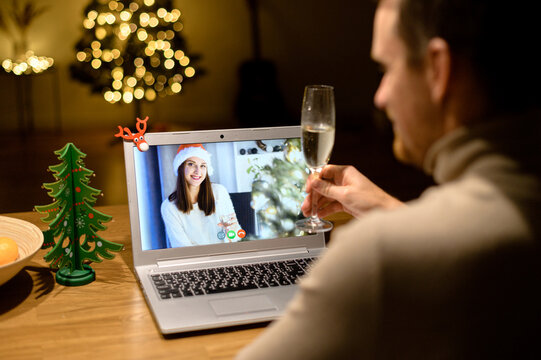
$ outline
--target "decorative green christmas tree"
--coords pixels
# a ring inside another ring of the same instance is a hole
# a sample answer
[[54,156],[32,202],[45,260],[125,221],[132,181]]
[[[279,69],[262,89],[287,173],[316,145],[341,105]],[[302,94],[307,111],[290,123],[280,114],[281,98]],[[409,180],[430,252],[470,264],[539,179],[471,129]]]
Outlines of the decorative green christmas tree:
[[76,45],[76,54],[77,60],[71,67],[71,76],[82,82],[90,84],[93,92],[103,94],[105,100],[111,103],[122,101],[126,103],[155,100],[157,96],[175,95],[181,92],[183,81],[194,77],[196,70],[194,66],[198,56],[187,54],[185,41],[181,33],[183,26],[180,20],[181,11],[173,7],[173,0],[92,0],[84,10],[83,35]]
[[113,218],[92,208],[101,191],[88,185],[92,171],[84,167],[83,158],[87,156],[71,143],[67,143],[62,149],[55,151],[62,163],[48,167],[57,181],[52,183],[44,183],[43,187],[48,190],[48,195],[53,198],[54,202],[48,205],[34,207],[38,212],[46,216],[41,219],[49,225],[49,229],[45,233],[45,247],[53,247],[44,257],[52,269],[58,269],[56,276],[56,281],[61,284],[70,286],[87,284],[95,280],[95,272],[85,261],[101,262],[102,258],[111,259],[115,256],[108,251],[119,251],[124,247],[120,244],[108,241],[99,236],[97,232],[107,228],[102,224],[109,221]]
[[285,142],[284,159],[275,158],[271,165],[260,166],[254,165],[247,170],[255,174],[255,179],[252,185],[252,200],[251,204],[255,211],[261,225],[259,238],[264,238],[299,235],[301,232],[295,227],[295,223],[301,215],[300,206],[305,196],[304,187],[308,175],[308,171],[302,153],[300,139],[290,139]]

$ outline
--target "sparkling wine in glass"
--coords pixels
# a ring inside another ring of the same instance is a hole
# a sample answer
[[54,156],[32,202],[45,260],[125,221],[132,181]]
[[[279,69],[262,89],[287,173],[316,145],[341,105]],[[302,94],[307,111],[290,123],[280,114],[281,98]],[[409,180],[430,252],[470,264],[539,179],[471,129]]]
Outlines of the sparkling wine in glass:
[[[302,109],[301,120],[302,137],[301,140],[305,161],[310,171],[310,176],[317,177],[323,168],[329,161],[334,143],[335,133],[335,120],[334,87],[325,85],[311,85],[305,87]],[[318,197],[316,192],[312,192],[312,205],[310,217],[296,222],[296,227],[300,230],[310,233],[332,230],[333,226],[331,222],[321,219],[317,215],[317,207]]]

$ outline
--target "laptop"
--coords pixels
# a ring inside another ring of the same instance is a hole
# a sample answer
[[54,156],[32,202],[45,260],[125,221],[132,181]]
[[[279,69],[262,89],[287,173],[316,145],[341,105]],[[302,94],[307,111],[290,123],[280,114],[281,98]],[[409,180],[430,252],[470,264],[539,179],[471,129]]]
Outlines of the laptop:
[[[270,321],[280,316],[296,292],[298,279],[325,250],[325,236],[321,233],[314,234],[302,233],[293,225],[301,215],[300,206],[304,197],[303,188],[307,174],[300,146],[301,131],[299,125],[282,127],[151,133],[144,135],[149,147],[147,151],[141,151],[131,142],[124,142],[124,148],[134,267],[140,286],[159,330],[163,335]],[[200,221],[205,221],[213,215],[201,215],[197,221],[186,215],[171,198],[173,193],[178,194],[176,160],[181,148],[202,146],[204,153],[195,151],[208,161],[207,175],[216,196],[215,213],[226,204],[232,207],[234,216],[216,225],[201,225]],[[163,207],[168,207],[173,217],[183,218],[183,229],[169,216],[162,216]],[[186,235],[184,242],[176,240],[180,232]]]

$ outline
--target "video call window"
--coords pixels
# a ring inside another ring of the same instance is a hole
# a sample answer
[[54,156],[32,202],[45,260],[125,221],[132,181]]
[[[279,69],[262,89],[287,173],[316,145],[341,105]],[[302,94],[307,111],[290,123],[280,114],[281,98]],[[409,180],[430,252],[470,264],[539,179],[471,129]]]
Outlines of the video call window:
[[[238,226],[224,227],[213,227],[215,223],[229,224],[227,216],[214,214],[214,218],[203,216],[196,216],[192,209],[188,216],[175,214],[170,206],[165,221],[162,215],[162,205],[177,188],[177,176],[174,164],[180,145],[152,145],[147,152],[141,152],[134,148],[135,173],[142,245],[144,250],[162,249],[170,247],[215,244],[237,241],[249,241],[303,235],[295,227],[295,221],[302,216],[300,206],[305,196],[304,187],[308,172],[301,152],[300,139],[281,139],[211,143],[202,143],[205,153],[199,148],[186,154],[198,154],[211,164],[212,173],[208,176],[215,194],[220,200],[216,202],[216,208],[226,215],[229,211],[228,197]],[[177,230],[170,224],[166,231],[166,221],[174,222],[181,221],[183,230]],[[183,232],[179,241],[174,231]],[[204,236],[194,236],[201,231],[208,233]],[[167,235],[168,230],[172,236]]]

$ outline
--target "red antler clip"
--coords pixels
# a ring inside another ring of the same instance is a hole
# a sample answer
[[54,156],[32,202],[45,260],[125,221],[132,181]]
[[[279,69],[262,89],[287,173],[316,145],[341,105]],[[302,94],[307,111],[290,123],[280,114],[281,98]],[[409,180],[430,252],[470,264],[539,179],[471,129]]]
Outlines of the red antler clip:
[[[144,137],[145,132],[147,128],[147,124],[148,116],[143,120],[137,118],[136,127],[138,131],[137,133],[132,133],[129,128],[125,127],[118,126],[119,132],[113,136],[120,137],[126,140],[132,140],[137,147],[139,151],[148,151],[149,146]],[[123,133],[126,132],[126,134]]]

